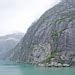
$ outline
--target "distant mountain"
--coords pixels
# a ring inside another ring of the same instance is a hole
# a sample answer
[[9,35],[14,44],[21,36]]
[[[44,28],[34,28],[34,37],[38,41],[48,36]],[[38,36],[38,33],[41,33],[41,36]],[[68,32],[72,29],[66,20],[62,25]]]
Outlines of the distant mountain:
[[72,65],[70,64],[74,64],[71,62],[75,62],[75,0],[61,0],[61,2],[55,6],[44,13],[37,22],[33,23],[23,38],[16,46],[12,51],[7,53],[5,57],[7,59],[14,60],[12,61],[23,63],[36,63],[34,64],[41,63],[54,63],[56,64],[57,62],[57,65],[61,65],[62,63]]
[[12,33],[14,34],[9,34],[4,36],[0,36],[0,55],[10,50],[15,47],[24,35],[23,33]]

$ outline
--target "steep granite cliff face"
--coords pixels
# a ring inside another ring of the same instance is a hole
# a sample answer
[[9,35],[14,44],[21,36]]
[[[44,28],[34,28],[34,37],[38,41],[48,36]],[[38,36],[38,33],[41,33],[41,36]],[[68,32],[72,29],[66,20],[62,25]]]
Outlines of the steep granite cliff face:
[[[59,62],[57,61],[63,62],[63,60],[66,62],[70,62],[70,60],[73,61],[75,61],[75,56],[74,58],[75,54],[75,0],[62,0],[61,2],[54,7],[45,12],[40,18],[37,22],[33,23],[29,29],[28,30],[24,37],[21,41],[12,51],[13,52],[8,52],[7,56],[6,54],[7,59],[9,59],[13,60],[17,62],[32,62],[36,63],[45,61],[49,60],[50,62],[51,56],[53,59],[54,57],[57,62]],[[57,59],[61,58],[60,59],[60,60]]]

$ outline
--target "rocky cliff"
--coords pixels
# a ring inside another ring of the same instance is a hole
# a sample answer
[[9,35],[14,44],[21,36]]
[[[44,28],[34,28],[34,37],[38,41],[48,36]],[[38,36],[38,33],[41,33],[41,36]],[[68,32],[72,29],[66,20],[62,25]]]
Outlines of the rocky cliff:
[[75,61],[75,56],[74,58],[75,54],[75,0],[62,0],[61,2],[52,8],[47,11],[39,18],[37,22],[33,23],[29,29],[28,30],[24,37],[20,42],[12,51],[13,52],[8,52],[8,55],[6,55],[7,59],[8,59],[18,62],[28,62],[26,63],[32,62],[36,63],[43,62],[47,62],[47,63],[51,62],[51,61],[53,57],[55,61],[62,63],[70,63],[71,65],[71,61]]

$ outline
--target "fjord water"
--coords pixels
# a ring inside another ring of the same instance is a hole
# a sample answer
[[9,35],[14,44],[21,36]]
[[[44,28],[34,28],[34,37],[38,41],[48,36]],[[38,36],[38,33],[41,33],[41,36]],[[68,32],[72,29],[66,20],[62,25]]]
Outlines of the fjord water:
[[0,75],[75,75],[75,68],[74,67],[70,68],[55,68],[41,67],[36,67],[29,64],[20,64],[18,65],[0,65]]

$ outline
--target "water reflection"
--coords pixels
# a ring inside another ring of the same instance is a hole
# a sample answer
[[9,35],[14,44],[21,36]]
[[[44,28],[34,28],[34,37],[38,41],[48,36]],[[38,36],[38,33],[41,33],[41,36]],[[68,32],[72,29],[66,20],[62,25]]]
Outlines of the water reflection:
[[30,66],[26,67],[28,66],[24,67],[20,66],[21,71],[22,75],[75,75],[75,68],[51,68],[37,67],[33,67],[32,66],[28,67]]
[[18,65],[4,65],[0,66],[0,75],[75,75],[75,68],[50,68],[38,67],[34,67],[31,65],[27,64],[23,65],[25,64],[20,64]]

